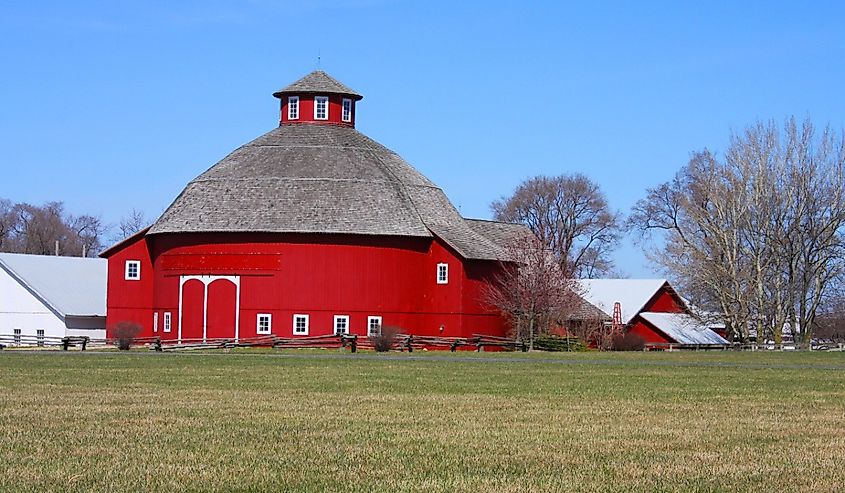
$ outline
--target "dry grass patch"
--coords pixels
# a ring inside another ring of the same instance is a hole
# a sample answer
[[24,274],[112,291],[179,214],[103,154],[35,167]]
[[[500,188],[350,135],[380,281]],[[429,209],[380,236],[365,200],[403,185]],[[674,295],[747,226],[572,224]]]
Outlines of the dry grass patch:
[[[845,473],[837,464],[845,454],[845,359],[839,355],[774,354],[726,355],[567,355],[557,362],[539,356],[505,355],[460,356],[452,361],[429,356],[421,359],[282,357],[264,354],[200,355],[137,354],[83,355],[0,354],[0,491],[450,491],[512,492],[533,491],[835,491],[845,484]],[[676,366],[717,361],[727,366]]]

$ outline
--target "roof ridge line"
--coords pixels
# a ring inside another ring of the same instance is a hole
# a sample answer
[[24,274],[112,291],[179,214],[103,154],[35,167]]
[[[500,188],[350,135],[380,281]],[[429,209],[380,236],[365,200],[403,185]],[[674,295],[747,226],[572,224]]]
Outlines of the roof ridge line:
[[34,297],[40,300],[56,315],[63,321],[65,320],[66,316],[58,307],[55,303],[29,283],[25,279],[22,275],[15,270],[0,258],[0,267],[4,270],[26,290],[31,293]]

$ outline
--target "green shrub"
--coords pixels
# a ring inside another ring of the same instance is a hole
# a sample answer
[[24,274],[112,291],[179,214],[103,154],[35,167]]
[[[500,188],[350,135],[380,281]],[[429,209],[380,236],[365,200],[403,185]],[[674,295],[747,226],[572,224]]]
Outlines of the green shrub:
[[571,337],[552,335],[545,335],[537,338],[534,343],[534,348],[538,350],[555,352],[576,351],[584,351],[587,349],[585,344],[577,337]]

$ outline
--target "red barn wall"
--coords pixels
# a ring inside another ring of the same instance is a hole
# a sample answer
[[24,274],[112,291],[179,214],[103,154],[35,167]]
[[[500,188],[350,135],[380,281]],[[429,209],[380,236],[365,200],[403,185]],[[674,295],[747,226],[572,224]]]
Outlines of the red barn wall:
[[628,332],[640,336],[647,343],[671,343],[676,341],[667,338],[660,332],[656,330],[649,324],[648,324],[640,318],[636,317],[629,327]]
[[[106,321],[108,333],[114,324],[123,321],[134,322],[141,325],[145,333],[150,333],[152,329],[152,307],[154,275],[152,262],[144,236],[140,235],[136,239],[128,241],[123,247],[108,257],[107,274],[107,312]],[[125,280],[125,262],[129,260],[137,260],[141,261],[140,280]]]
[[[349,315],[350,334],[367,335],[367,316],[381,316],[383,325],[399,326],[406,333],[454,337],[482,333],[502,335],[504,331],[500,317],[487,311],[478,303],[482,285],[492,277],[497,267],[495,262],[465,261],[439,239],[317,234],[244,234],[188,234],[151,236],[153,268],[142,268],[144,282],[155,283],[150,295],[134,303],[148,307],[136,315],[152,320],[152,312],[159,313],[159,331],[153,335],[148,321],[144,334],[176,339],[179,333],[179,276],[240,276],[238,321],[240,338],[257,336],[256,318],[259,313],[272,314],[272,334],[286,337],[293,336],[293,314],[309,314],[309,336],[333,334],[334,315]],[[214,281],[207,286],[200,280],[188,280],[182,288],[182,338],[202,337],[202,319],[206,317],[207,337],[233,337],[236,292],[235,284],[225,280]],[[122,277],[108,288],[122,299],[134,297]],[[449,284],[436,284],[437,263],[449,264]],[[163,331],[164,312],[172,313],[172,328],[168,334]],[[110,266],[128,255],[125,248],[110,258]]]
[[684,313],[686,310],[681,301],[668,290],[666,286],[663,286],[649,301],[641,311],[646,312],[680,313]]

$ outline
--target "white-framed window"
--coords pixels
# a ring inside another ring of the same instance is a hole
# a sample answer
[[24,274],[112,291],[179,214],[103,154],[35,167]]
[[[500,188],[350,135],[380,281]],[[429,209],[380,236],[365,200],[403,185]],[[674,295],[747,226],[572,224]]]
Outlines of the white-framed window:
[[367,324],[368,330],[368,336],[375,336],[381,334],[382,322],[382,316],[369,316]]
[[342,122],[351,122],[352,116],[352,100],[348,98],[344,98],[342,101]]
[[127,260],[125,263],[125,280],[141,280],[141,262],[138,260]]
[[171,312],[164,312],[163,317],[163,332],[167,333],[171,332]]
[[334,334],[337,335],[345,334],[349,334],[349,315],[334,315]]
[[37,346],[41,346],[42,347],[44,346],[45,330],[43,329],[36,329]]
[[293,314],[293,335],[308,335],[309,331],[309,315],[305,314]]
[[14,328],[13,331],[13,342],[16,346],[21,344],[21,335],[22,331],[21,328]]
[[289,96],[287,100],[288,104],[288,120],[295,120],[299,119],[299,96]]
[[436,271],[437,276],[436,280],[437,284],[448,284],[448,263],[438,263],[437,266],[437,273]]
[[329,98],[324,96],[316,96],[314,99],[314,120],[327,120],[329,112]]
[[270,334],[272,327],[272,315],[265,313],[258,313],[256,320],[256,332],[259,334]]
[[156,333],[158,332],[158,312],[154,312],[153,321],[153,332]]

